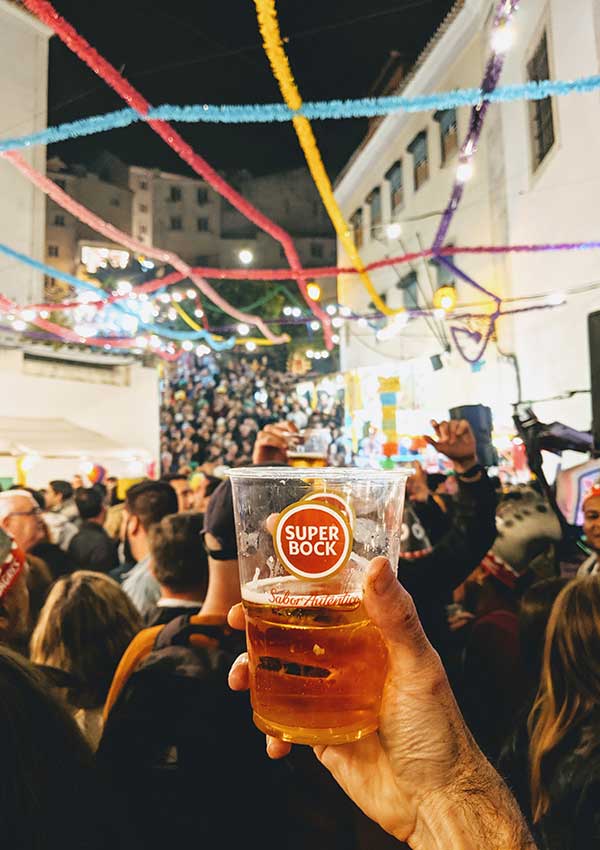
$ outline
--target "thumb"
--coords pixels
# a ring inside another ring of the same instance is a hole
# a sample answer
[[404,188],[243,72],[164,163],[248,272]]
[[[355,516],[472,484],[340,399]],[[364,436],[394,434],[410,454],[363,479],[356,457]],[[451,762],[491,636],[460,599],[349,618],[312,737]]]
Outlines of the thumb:
[[387,558],[377,556],[369,565],[365,590],[365,606],[372,621],[379,628],[390,651],[390,665],[401,669],[404,673],[422,666],[426,660],[434,651],[425,634],[420,621],[412,598],[399,582]]

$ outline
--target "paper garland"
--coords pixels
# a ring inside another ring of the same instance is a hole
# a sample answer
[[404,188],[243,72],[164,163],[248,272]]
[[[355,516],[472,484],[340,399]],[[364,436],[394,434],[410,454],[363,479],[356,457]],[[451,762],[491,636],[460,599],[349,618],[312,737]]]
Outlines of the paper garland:
[[[302,272],[302,266],[291,236],[245,199],[210,166],[180,135],[171,125],[163,121],[151,119],[147,123],[168,145],[187,164],[250,221],[281,244],[290,267],[295,273]],[[128,105],[141,115],[146,115],[151,107],[150,103],[56,11],[47,0],[23,0],[23,4],[40,20],[53,30],[64,43],[102,79],[122,97]],[[298,273],[297,284],[308,306],[321,322],[326,347],[331,350],[333,346],[330,317],[308,296],[305,280]],[[252,321],[255,325],[265,332],[257,321]],[[266,335],[270,339],[277,341],[275,337]]]
[[476,105],[481,102],[501,103],[542,100],[550,97],[590,93],[600,89],[600,75],[593,75],[572,80],[553,80],[535,81],[499,87],[492,92],[484,92],[480,89],[471,88],[411,97],[397,96],[309,102],[304,102],[298,110],[293,110],[282,104],[218,105],[203,104],[179,105],[166,104],[149,109],[145,116],[132,109],[124,109],[63,123],[37,132],[0,140],[0,152],[50,144],[130,126],[135,123],[156,119],[188,123],[248,124],[289,122],[297,115],[313,120],[336,120],[383,116],[397,112],[414,113],[429,111],[441,111]]
[[[334,195],[311,125],[306,117],[296,115],[293,119],[293,125],[315,185],[339,239],[350,261],[357,271],[364,286],[368,292],[374,305],[385,315],[392,316],[403,310],[391,310],[380,297],[365,268],[351,233],[351,229],[345,220]],[[293,110],[298,110],[302,103],[301,95],[296,84],[282,43],[274,0],[255,0],[259,27],[263,41],[263,45],[283,97],[288,107]]]

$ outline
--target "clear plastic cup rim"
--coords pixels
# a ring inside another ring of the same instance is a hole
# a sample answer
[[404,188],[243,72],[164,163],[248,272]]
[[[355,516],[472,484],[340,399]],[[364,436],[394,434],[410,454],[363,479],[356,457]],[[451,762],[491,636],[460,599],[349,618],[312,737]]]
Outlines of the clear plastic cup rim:
[[310,467],[263,466],[259,467],[244,467],[228,470],[226,475],[234,480],[256,480],[291,479],[304,480],[308,478],[315,479],[325,479],[329,481],[354,481],[386,483],[393,481],[404,481],[414,473],[413,469],[379,470],[366,468],[344,467]]

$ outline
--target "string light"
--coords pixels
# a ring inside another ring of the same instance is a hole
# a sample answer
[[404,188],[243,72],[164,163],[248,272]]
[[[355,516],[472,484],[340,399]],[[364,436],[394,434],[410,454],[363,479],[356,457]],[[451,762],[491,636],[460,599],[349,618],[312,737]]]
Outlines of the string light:
[[342,306],[339,308],[339,312],[341,316],[347,318],[351,316],[352,312],[350,308],[346,306]]
[[245,343],[245,347],[248,352],[252,352],[256,350],[256,343],[253,341],[248,341]]
[[292,315],[292,307],[291,307],[287,305],[283,307],[283,315],[288,317]]
[[455,286],[443,286],[436,290],[433,300],[433,304],[435,308],[445,311],[450,311],[456,306],[457,298]]
[[23,321],[19,319],[17,319],[12,322],[12,326],[15,331],[19,331],[20,332],[25,330],[27,326],[26,322]]
[[240,262],[244,265],[249,265],[253,262],[254,256],[252,251],[248,249],[243,249],[239,251],[238,255]]
[[337,306],[332,304],[331,304],[326,307],[326,312],[331,316],[335,316],[337,312]]
[[463,184],[467,182],[472,178],[473,174],[473,166],[470,160],[465,160],[460,162],[457,168],[456,173],[456,179],[459,183]]
[[187,298],[191,300],[196,299],[197,295],[197,292],[193,289],[188,289],[186,293]]
[[553,293],[546,297],[545,303],[551,306],[559,306],[565,303],[567,299],[565,293],[561,292]]
[[336,317],[332,319],[332,326],[335,328],[339,328],[343,326],[344,322],[344,320],[340,317],[336,316]]
[[184,340],[181,344],[182,349],[187,352],[191,351],[193,348],[193,343],[189,340]]
[[505,21],[497,26],[494,30],[491,37],[491,46],[493,51],[498,54],[505,54],[510,48],[514,41],[514,32],[509,22]]
[[389,240],[395,240],[399,238],[402,234],[402,225],[398,222],[393,222],[389,224],[385,228],[386,235]]
[[182,293],[178,291],[175,291],[172,296],[172,300],[177,303],[179,303],[184,300],[183,299],[184,297]]
[[335,345],[339,344],[340,340],[340,338],[338,334],[333,334],[332,337],[332,341]]
[[174,321],[176,320],[178,315],[176,310],[174,308],[170,308],[168,311],[167,315],[169,319],[169,320]]
[[26,309],[21,312],[21,317],[25,322],[29,323],[33,321],[36,317],[36,313],[34,310]]
[[302,314],[302,310],[298,307],[294,307],[292,310],[292,316],[296,318],[300,318]]
[[195,352],[198,357],[203,357],[210,353],[210,349],[208,346],[204,345],[198,345]]
[[131,292],[133,288],[132,284],[126,280],[121,280],[117,282],[117,293],[120,295],[125,295]]
[[158,300],[162,303],[166,304],[171,302],[171,295],[168,293],[162,293],[158,295]]
[[240,336],[246,336],[249,334],[250,330],[249,326],[244,323],[242,323],[237,326],[237,331]]
[[197,318],[203,318],[204,316],[204,312],[202,309],[198,308],[194,310],[194,316]]
[[391,319],[385,327],[377,331],[376,338],[379,341],[386,341],[398,335],[407,324],[409,320],[409,315],[405,312],[396,315]]
[[[319,330],[321,326],[319,321],[315,320],[314,320],[310,322],[310,326],[311,330],[315,331]],[[332,340],[333,342],[333,338],[332,336]]]
[[321,287],[316,282],[312,282],[307,285],[307,293],[309,297],[313,300],[318,301],[321,296]]

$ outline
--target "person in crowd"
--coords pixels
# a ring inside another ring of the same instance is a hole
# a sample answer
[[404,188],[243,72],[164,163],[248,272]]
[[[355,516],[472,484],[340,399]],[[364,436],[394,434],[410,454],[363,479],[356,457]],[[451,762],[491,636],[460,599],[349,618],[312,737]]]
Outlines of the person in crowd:
[[220,484],[222,479],[216,477],[211,475],[203,474],[200,481],[193,491],[193,510],[198,513],[205,514],[208,506],[209,499]]
[[[398,840],[417,850],[436,850],[459,847],[468,850],[535,850],[535,845],[524,818],[507,786],[478,748],[461,715],[439,658],[426,637],[413,602],[396,577],[396,572],[387,559],[379,557],[371,562],[366,578],[364,602],[370,618],[379,627],[388,647],[389,657],[387,679],[381,711],[379,731],[351,744],[313,747],[314,754],[363,812]],[[247,655],[241,655],[229,673],[229,683],[234,691],[245,691],[249,685]],[[268,736],[267,752],[273,760],[290,755],[291,744]],[[230,611],[228,619],[231,627],[244,629],[245,619],[242,606],[238,604]]]
[[583,531],[587,545],[592,552],[579,568],[578,575],[582,576],[587,575],[596,575],[600,574],[600,484],[596,484],[591,489],[584,499],[582,506],[584,519],[583,524]]
[[555,599],[547,625],[539,689],[527,723],[527,746],[518,748],[503,760],[502,771],[514,790],[528,787],[528,796],[519,801],[532,826],[540,850],[591,850],[600,846],[600,581],[597,575],[571,579]]
[[[74,522],[80,518],[74,498],[74,488],[69,482],[61,480],[53,480],[48,485],[45,495],[46,508],[50,511],[61,514],[68,520]],[[83,487],[83,482],[78,486]]]
[[150,528],[149,535],[152,573],[160,585],[161,595],[156,605],[156,609],[147,616],[148,626],[163,625],[184,614],[197,614],[202,606],[207,591],[208,581],[208,559],[201,541],[203,514],[191,513],[181,513],[167,516]]
[[[459,485],[453,521],[448,533],[431,549],[418,558],[400,557],[397,576],[414,599],[428,637],[444,659],[451,640],[445,607],[452,602],[452,591],[460,585],[480,562],[493,544],[496,534],[495,514],[496,494],[484,470],[477,462],[475,438],[469,424],[464,419],[433,424],[437,436],[427,438],[439,452],[446,455],[453,463]],[[237,553],[231,485],[227,478],[217,489],[211,499],[212,510],[205,520],[204,537],[210,555],[237,562]],[[268,425],[260,432],[255,443],[253,464],[287,464],[287,452],[292,424],[286,422]]]
[[4,531],[0,531],[0,644],[8,646],[19,651],[26,650],[26,643],[29,632],[29,594],[26,578],[26,567],[25,554],[17,545],[14,539]]
[[179,507],[177,495],[174,489],[168,482],[145,480],[130,487],[126,494],[122,531],[124,546],[129,549],[134,566],[122,578],[122,589],[129,595],[142,617],[148,616],[160,598],[160,586],[150,570],[150,549],[148,537],[151,527],[161,521],[164,516],[178,512]]
[[124,502],[117,502],[107,508],[104,524],[104,528],[110,537],[118,542],[120,541],[121,529],[123,522]]
[[44,677],[28,659],[0,645],[0,747],[3,769],[0,775],[0,831],[3,846],[20,850],[85,850],[142,850],[129,824],[125,809],[120,809],[107,782],[94,764],[93,754],[69,712],[52,693]]
[[441,540],[450,529],[452,521],[452,515],[445,503],[434,494],[429,485],[429,477],[419,462],[412,463],[413,473],[407,480],[406,487],[406,495],[411,507],[425,530],[430,541],[434,545]]
[[118,495],[118,478],[114,476],[109,476],[106,480],[106,499],[107,507],[114,506],[122,501]]
[[76,491],[74,496],[81,522],[79,530],[70,543],[68,551],[69,556],[77,570],[89,570],[107,573],[118,566],[117,542],[112,538],[103,527],[106,516],[106,508],[100,491],[93,487],[91,488],[80,488]]
[[62,691],[66,703],[93,749],[97,747],[102,728],[102,712],[114,672],[125,650],[142,625],[138,611],[117,582],[101,573],[82,570],[60,578],[52,586],[32,635],[30,645],[30,657],[33,662],[44,667],[49,678]]
[[[10,490],[24,490],[30,493],[42,511],[42,521],[44,528],[44,537],[28,550],[28,556],[29,563],[34,565],[34,569],[46,573],[44,565],[40,565],[40,561],[46,565],[52,579],[72,571],[73,565],[65,550],[60,547],[56,541],[52,539],[48,522],[48,518],[57,518],[61,515],[45,513],[45,497],[43,491],[25,486],[14,485]],[[61,522],[68,524],[61,516]]]
[[525,689],[525,678],[521,663],[518,611],[518,574],[489,552],[467,582],[475,585],[476,593],[466,594],[472,598],[473,620],[465,630],[465,635],[461,683],[457,690],[461,707],[467,723],[482,750],[494,764],[497,760],[502,746],[513,727],[516,715],[523,701]]
[[[148,850],[198,841],[209,846],[234,847],[248,840],[249,823],[257,823],[262,848],[304,850],[308,845],[340,850],[357,847],[354,839],[357,817],[366,820],[337,787],[325,769],[314,760],[308,748],[298,748],[289,765],[275,764],[265,757],[263,736],[246,720],[250,709],[246,695],[232,695],[227,686],[228,667],[245,647],[244,635],[227,627],[227,611],[241,599],[237,561],[208,558],[208,590],[199,614],[186,613],[165,624],[145,629],[134,638],[117,669],[105,708],[106,723],[98,752],[98,760],[126,801],[131,818],[142,834]],[[194,523],[190,515],[181,514],[166,518],[150,532],[150,539],[169,537],[163,529],[181,529]],[[235,801],[235,817],[222,818],[222,789],[227,788],[227,798]],[[269,823],[261,826],[263,812]],[[169,563],[170,582],[175,573]],[[185,574],[193,567],[191,556]],[[235,769],[241,759],[245,769]]]
[[192,489],[190,485],[188,475],[181,473],[171,473],[163,476],[160,480],[166,482],[171,485],[177,494],[179,509],[180,512],[187,512],[193,510],[194,502]]
[[30,619],[31,627],[35,623],[53,579],[50,569],[45,561],[33,555],[32,551],[38,544],[47,539],[47,531],[42,518],[42,511],[37,501],[29,491],[16,489],[0,493],[0,528],[13,537],[18,547],[25,553],[28,567],[26,572],[29,595]]

